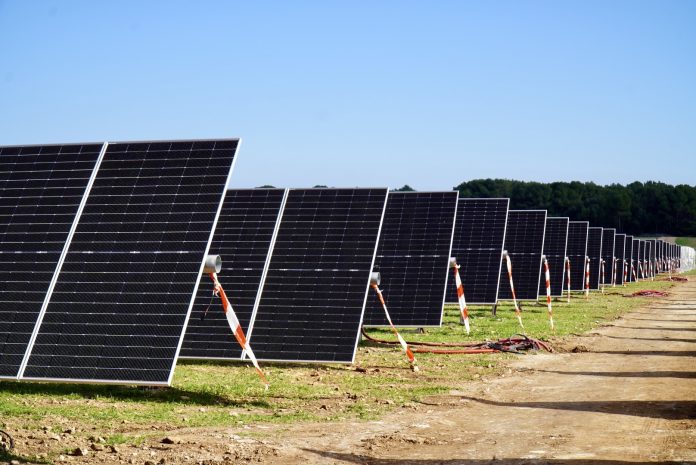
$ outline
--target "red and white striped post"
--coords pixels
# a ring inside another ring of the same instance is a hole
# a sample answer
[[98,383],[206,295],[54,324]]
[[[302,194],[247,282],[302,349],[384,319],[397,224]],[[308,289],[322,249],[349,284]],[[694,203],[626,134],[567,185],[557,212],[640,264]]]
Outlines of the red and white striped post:
[[618,260],[615,256],[614,258],[613,256],[612,261],[613,264],[612,267],[611,288],[616,286],[617,272],[616,267],[617,269],[618,264]]
[[571,265],[569,257],[565,257],[565,265],[567,280],[567,302],[570,303],[571,293]]
[[545,255],[542,255],[545,277],[545,283],[547,303],[549,322],[551,329],[554,330],[554,326],[552,306],[551,298],[550,281],[550,273],[547,259]]
[[519,323],[522,328],[524,328],[522,321],[521,314],[517,301],[513,282],[512,271],[512,267],[511,260],[507,251],[505,249],[503,252],[506,262],[506,264],[513,301],[515,308],[516,315]]
[[604,289],[605,283],[604,285],[605,271],[605,261],[604,259],[600,259],[600,277],[601,293],[604,293]]
[[623,277],[622,286],[624,287],[628,284],[626,284],[628,277],[628,264],[625,259],[623,262]]
[[393,324],[384,299],[382,292],[379,288],[380,277],[379,273],[373,272],[370,281],[370,285],[376,293],[385,313],[386,318],[393,332],[397,338],[403,350],[406,354],[410,364],[411,369],[415,372],[419,371],[418,366],[417,368],[415,357],[413,353],[406,342],[399,333]]
[[589,298],[590,280],[590,259],[587,255],[585,258],[586,262],[585,271],[585,298],[587,299]]
[[638,260],[638,275],[640,279],[644,279],[645,277],[641,260]]
[[464,324],[466,331],[467,335],[470,334],[470,325],[468,311],[465,299],[464,293],[464,289],[459,272],[460,266],[456,261],[456,257],[450,257],[450,266],[452,267],[454,275],[457,294],[459,307],[460,307],[460,322]]

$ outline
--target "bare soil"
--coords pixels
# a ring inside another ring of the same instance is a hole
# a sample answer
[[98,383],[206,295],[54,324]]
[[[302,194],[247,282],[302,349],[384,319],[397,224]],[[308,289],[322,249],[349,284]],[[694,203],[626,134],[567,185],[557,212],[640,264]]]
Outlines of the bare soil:
[[[561,353],[524,356],[511,363],[503,375],[466,383],[461,390],[429,398],[425,402],[400,408],[377,421],[283,425],[258,425],[235,429],[198,429],[167,431],[139,446],[119,446],[115,449],[92,450],[88,444],[71,443],[70,434],[51,439],[47,431],[17,438],[17,452],[25,456],[82,446],[88,456],[61,455],[55,461],[75,463],[167,463],[358,464],[475,465],[492,463],[513,464],[579,464],[696,463],[696,282],[690,281],[672,289],[669,296],[642,307],[636,298],[637,310],[587,335],[557,342]],[[171,444],[160,442],[166,436]]]

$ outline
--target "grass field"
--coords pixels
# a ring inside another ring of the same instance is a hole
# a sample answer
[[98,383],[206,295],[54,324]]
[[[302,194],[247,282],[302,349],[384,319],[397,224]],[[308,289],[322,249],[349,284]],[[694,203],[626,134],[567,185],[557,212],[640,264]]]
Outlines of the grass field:
[[688,246],[696,249],[696,237],[680,237],[676,239],[676,244],[684,246]]
[[[475,355],[450,355],[416,354],[420,372],[412,372],[404,355],[398,348],[361,343],[354,365],[323,365],[263,364],[263,368],[272,385],[266,392],[251,366],[240,363],[179,362],[172,388],[157,389],[117,386],[0,382],[0,429],[34,431],[42,429],[58,432],[74,427],[77,435],[104,437],[109,444],[137,444],[147,436],[178,428],[237,426],[252,423],[286,423],[302,421],[338,421],[346,419],[373,419],[393,409],[412,407],[429,395],[448,392],[476,378],[501,372],[507,359],[524,355],[497,354]],[[563,301],[554,301],[555,334],[549,329],[546,306],[534,303],[524,303],[523,310],[525,332],[535,338],[557,341],[568,335],[582,333],[650,301],[643,298],[625,298],[623,294],[643,289],[666,290],[673,284],[665,281],[644,281],[624,287],[608,288],[604,294],[594,291],[588,300],[575,294],[570,304]],[[489,308],[476,307],[471,309],[472,333],[468,337],[458,321],[458,309],[454,306],[447,307],[443,326],[421,334],[406,330],[402,333],[408,340],[463,342],[502,338],[520,332],[511,302],[498,306],[498,316],[492,317]],[[390,331],[371,328],[370,335],[385,339],[395,339]]]

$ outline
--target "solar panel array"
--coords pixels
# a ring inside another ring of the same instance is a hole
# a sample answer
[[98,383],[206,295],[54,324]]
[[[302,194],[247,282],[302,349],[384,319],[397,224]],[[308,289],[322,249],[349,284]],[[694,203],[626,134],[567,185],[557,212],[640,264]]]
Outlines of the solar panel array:
[[[373,271],[381,274],[381,286],[393,323],[398,326],[410,326],[421,327],[441,325],[445,291],[447,282],[458,195],[455,191],[445,192],[395,192],[389,194]],[[368,298],[364,319],[364,325],[389,325],[382,307],[375,293]]]
[[588,239],[587,254],[590,259],[590,289],[599,289],[601,262],[602,240],[603,228],[599,227],[590,227],[588,233]]
[[62,145],[0,147],[0,278],[0,378],[16,379],[28,347],[37,321],[71,231],[86,189],[104,144],[73,144]]
[[[219,274],[224,289],[243,330],[248,330],[258,292],[285,196],[285,189],[260,189],[228,189],[210,248],[210,253],[221,255],[223,268]],[[208,276],[203,276],[198,290],[181,351],[180,357],[204,359],[239,359],[242,353],[223,312],[218,298],[213,296],[213,282]]]
[[[468,304],[495,304],[498,299],[498,293],[502,261],[502,251],[505,238],[509,203],[509,199],[493,198],[482,199],[470,198],[461,198],[458,203],[454,237],[451,254],[456,258],[461,268],[459,270]],[[456,289],[451,285],[447,287],[446,302],[457,302]]]
[[585,264],[585,258],[587,254],[587,249],[589,222],[583,221],[569,221],[569,228],[567,250],[567,257],[570,259],[571,271],[570,275],[571,279],[571,290],[584,290]]
[[[546,257],[548,262],[550,279],[550,291],[552,296],[560,297],[563,294],[565,269],[564,268],[568,236],[569,218],[565,217],[547,217],[545,227],[543,253]],[[539,295],[546,295],[545,283],[543,266],[542,266],[540,283],[539,284]]]
[[[540,279],[541,256],[543,251],[546,214],[546,210],[509,210],[504,248],[510,257],[512,265],[512,273],[517,300],[537,300]],[[512,299],[512,295],[507,274],[507,270],[504,266],[501,271],[499,299]]]
[[614,252],[615,248],[615,243],[616,229],[610,228],[604,228],[602,238],[602,250],[601,255],[604,262],[604,280],[601,282],[606,285],[611,285],[612,281],[612,270],[614,266],[614,257],[616,256]]
[[625,234],[616,234],[615,238],[615,242],[614,253],[617,259],[615,272],[616,274],[616,285],[622,285],[624,277],[623,278],[624,262],[625,258],[626,236]]
[[352,363],[356,349],[387,196],[387,189],[291,189],[288,193],[260,296],[257,301],[249,332],[250,343],[258,360]]

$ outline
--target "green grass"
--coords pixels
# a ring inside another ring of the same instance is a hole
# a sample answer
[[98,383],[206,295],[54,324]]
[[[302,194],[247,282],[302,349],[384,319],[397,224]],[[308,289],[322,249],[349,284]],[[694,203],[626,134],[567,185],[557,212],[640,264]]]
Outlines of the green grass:
[[[416,354],[420,372],[412,372],[404,355],[398,347],[361,343],[354,365],[261,364],[272,386],[266,392],[249,364],[182,361],[177,366],[173,387],[156,389],[121,386],[0,382],[0,429],[36,431],[44,427],[59,432],[68,427],[78,427],[77,435],[105,437],[109,444],[138,444],[147,436],[182,427],[221,427],[260,423],[286,424],[301,421],[339,421],[345,419],[374,419],[395,408],[415,408],[429,395],[442,394],[461,387],[470,380],[499,372],[508,360],[517,356],[508,354],[462,355]],[[494,318],[487,307],[470,308],[472,332],[468,337],[459,322],[458,307],[447,306],[442,328],[427,328],[424,334],[404,330],[402,334],[408,340],[452,342],[467,342],[501,338],[522,332],[534,337],[547,340],[582,333],[650,301],[643,298],[626,298],[622,294],[644,289],[666,290],[674,284],[663,281],[644,281],[624,287],[607,288],[605,293],[592,292],[588,301],[580,294],[574,295],[570,304],[563,301],[553,301],[556,332],[549,330],[546,305],[524,302],[523,307],[524,332],[518,325],[511,302],[500,304]],[[368,334],[384,339],[395,340],[390,330],[370,329]]]
[[684,246],[688,246],[694,248],[696,248],[696,237],[678,237],[675,242],[679,245]]

